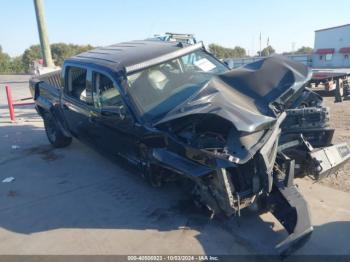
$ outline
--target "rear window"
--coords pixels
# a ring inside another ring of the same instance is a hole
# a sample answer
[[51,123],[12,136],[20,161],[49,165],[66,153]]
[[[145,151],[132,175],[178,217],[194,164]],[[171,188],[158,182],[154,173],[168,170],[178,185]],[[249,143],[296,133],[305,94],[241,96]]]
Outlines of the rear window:
[[92,93],[91,89],[88,88],[86,78],[87,74],[87,70],[83,68],[77,67],[68,67],[67,70],[67,86],[66,93],[71,97],[75,99],[85,103],[91,105],[93,104],[92,97]]

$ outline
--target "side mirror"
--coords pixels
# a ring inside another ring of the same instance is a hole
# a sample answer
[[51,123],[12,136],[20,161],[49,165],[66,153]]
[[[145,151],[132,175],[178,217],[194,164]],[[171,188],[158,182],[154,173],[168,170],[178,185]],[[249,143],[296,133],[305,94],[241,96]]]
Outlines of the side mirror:
[[126,112],[124,106],[115,106],[113,107],[102,108],[101,111],[101,115],[107,117],[118,117],[122,120],[124,120],[126,116]]
[[224,60],[225,61],[223,61],[225,65],[226,63],[226,65],[229,69],[233,69],[233,63],[228,62],[230,61]]

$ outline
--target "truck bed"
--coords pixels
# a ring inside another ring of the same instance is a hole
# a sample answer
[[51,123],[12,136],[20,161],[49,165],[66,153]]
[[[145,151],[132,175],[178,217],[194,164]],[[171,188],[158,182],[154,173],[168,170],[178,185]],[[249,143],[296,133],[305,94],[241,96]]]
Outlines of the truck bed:
[[57,70],[46,74],[35,76],[33,76],[29,81],[29,83],[31,91],[32,93],[32,89],[34,89],[36,83],[40,82],[44,82],[52,86],[57,88],[58,89],[62,89],[60,88],[64,85],[61,84],[61,69],[59,69]]
[[330,80],[335,78],[342,77],[350,76],[350,68],[316,68],[312,69],[312,80],[315,81],[323,81]]
[[38,106],[45,109],[49,109],[51,106],[47,103],[53,104],[58,103],[59,105],[60,91],[62,89],[61,78],[61,69],[45,74],[38,76],[32,77],[29,81],[29,88],[34,100],[36,101],[36,106],[38,110]]

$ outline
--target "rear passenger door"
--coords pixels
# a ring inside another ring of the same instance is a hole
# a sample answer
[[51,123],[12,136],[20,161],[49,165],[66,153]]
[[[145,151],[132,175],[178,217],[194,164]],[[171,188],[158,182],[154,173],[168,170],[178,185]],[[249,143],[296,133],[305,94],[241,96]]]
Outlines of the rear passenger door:
[[75,65],[71,66],[67,66],[64,68],[65,72],[65,83],[64,90],[62,96],[62,101],[61,105],[65,120],[71,133],[76,137],[82,140],[89,140],[89,131],[91,127],[91,123],[89,121],[89,117],[94,106],[92,95],[91,81],[87,81],[91,78],[91,73],[86,67]]
[[92,74],[92,84],[94,105],[97,113],[93,116],[91,116],[91,120],[94,126],[94,137],[99,146],[101,146],[104,150],[113,155],[118,155],[126,158],[130,160],[134,158],[135,152],[134,122],[125,104],[124,103],[118,87],[111,77],[104,73],[93,71]]

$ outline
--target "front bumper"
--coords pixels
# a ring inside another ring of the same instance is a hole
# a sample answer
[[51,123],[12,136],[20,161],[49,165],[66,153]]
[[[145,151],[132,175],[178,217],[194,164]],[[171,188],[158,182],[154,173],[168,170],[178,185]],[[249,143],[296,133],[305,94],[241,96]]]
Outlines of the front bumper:
[[316,179],[320,179],[330,175],[331,174],[337,172],[340,168],[344,166],[346,162],[350,160],[350,146],[346,143],[341,143],[335,145],[314,150],[308,153],[311,161],[309,167],[311,172],[315,177]]

